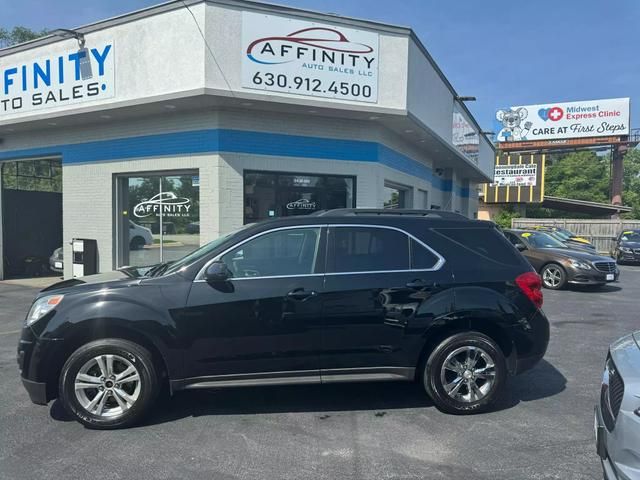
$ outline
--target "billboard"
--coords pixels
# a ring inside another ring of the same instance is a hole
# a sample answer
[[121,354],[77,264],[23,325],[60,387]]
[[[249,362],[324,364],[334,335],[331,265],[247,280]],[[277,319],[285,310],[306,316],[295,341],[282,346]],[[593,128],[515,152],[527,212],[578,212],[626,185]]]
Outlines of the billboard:
[[572,139],[629,135],[630,98],[611,99],[573,102],[518,106],[498,110],[496,114],[496,142],[513,142]]
[[493,183],[485,184],[483,190],[485,203],[541,203],[544,198],[544,170],[546,159],[546,154],[502,153],[496,156]]
[[345,27],[252,12],[242,12],[242,86],[246,88],[343,100],[376,103],[378,84],[379,37],[377,33]]

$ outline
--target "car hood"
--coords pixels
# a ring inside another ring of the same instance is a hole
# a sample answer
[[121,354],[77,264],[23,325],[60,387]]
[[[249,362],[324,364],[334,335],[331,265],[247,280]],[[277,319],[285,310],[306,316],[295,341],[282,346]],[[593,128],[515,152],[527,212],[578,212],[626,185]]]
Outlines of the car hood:
[[624,241],[620,243],[620,246],[631,248],[640,248],[640,242],[632,241]]
[[609,262],[613,262],[612,258],[593,254],[582,250],[573,249],[551,248],[545,248],[539,250],[549,253],[562,257],[586,261],[593,262],[600,262],[604,261]]
[[41,293],[47,292],[77,291],[81,289],[85,291],[90,290],[96,290],[104,288],[119,288],[140,283],[140,278],[134,276],[129,272],[125,270],[118,270],[98,274],[64,280],[56,283],[42,290]]

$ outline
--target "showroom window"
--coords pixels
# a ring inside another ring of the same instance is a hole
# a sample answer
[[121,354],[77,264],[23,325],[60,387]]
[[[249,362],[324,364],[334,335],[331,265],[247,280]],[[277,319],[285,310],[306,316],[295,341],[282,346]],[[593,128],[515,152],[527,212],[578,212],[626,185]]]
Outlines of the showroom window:
[[321,210],[340,208],[355,208],[355,177],[267,172],[245,171],[244,176],[244,223],[251,223],[268,218],[298,215],[305,215]]
[[143,267],[178,259],[200,247],[199,177],[197,172],[178,172],[163,174],[153,173],[118,177],[117,231],[118,235],[118,266]]

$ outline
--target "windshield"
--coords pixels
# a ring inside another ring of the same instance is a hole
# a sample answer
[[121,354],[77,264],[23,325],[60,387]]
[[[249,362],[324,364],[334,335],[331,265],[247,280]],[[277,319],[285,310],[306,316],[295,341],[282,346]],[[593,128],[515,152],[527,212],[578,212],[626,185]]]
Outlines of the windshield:
[[208,255],[230,237],[247,228],[254,224],[247,224],[241,228],[233,231],[214,240],[176,261],[170,264],[170,266],[163,273],[166,275],[177,272],[186,266],[195,262]]
[[628,232],[623,232],[621,239],[623,241],[640,242],[640,231],[626,231]]
[[564,244],[550,235],[546,233],[540,232],[524,232],[519,235],[532,247],[535,248],[567,248]]

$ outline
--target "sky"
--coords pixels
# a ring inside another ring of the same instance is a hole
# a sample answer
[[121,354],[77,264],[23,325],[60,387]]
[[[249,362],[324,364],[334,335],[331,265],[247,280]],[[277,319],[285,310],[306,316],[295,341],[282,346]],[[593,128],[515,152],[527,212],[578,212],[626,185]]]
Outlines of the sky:
[[[518,0],[277,0],[273,3],[411,27],[415,32],[459,94],[477,97],[477,101],[466,103],[483,129],[493,130],[495,110],[508,106],[608,98],[631,97],[631,127],[640,128],[640,14],[640,0]],[[73,28],[159,3],[152,0],[0,0],[0,27],[9,28],[19,25],[35,29]]]

